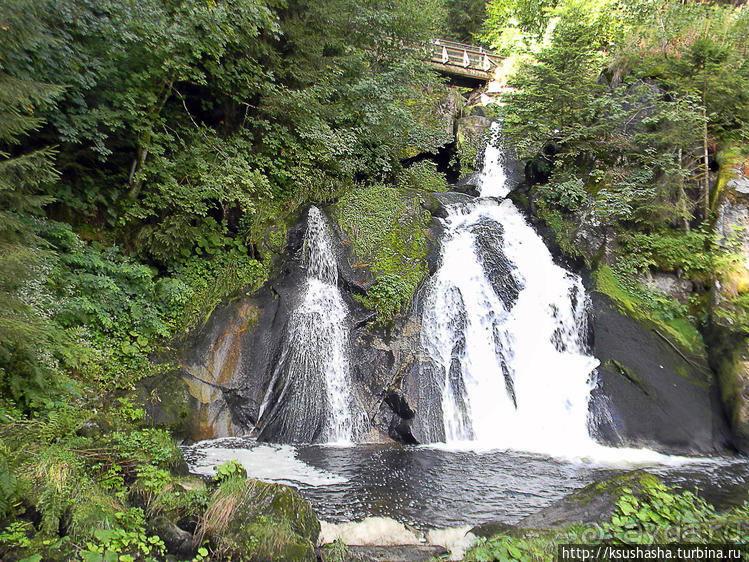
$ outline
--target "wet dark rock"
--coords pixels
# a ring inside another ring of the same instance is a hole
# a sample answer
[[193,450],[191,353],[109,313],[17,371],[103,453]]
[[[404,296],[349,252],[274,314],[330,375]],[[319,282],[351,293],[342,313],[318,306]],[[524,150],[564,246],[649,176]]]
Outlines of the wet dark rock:
[[163,540],[168,552],[183,557],[192,558],[200,545],[200,541],[190,532],[183,529],[166,517],[162,516],[149,520],[148,527],[149,532],[158,536]]
[[[425,545],[397,545],[393,546],[346,546],[346,550],[342,560],[346,562],[426,562],[447,555],[448,551],[443,546]],[[333,545],[326,545],[320,548],[321,561],[334,560],[338,561],[342,558],[332,554]]]
[[475,237],[475,247],[476,253],[484,269],[495,292],[505,305],[506,309],[510,310],[517,300],[520,291],[522,286],[514,275],[514,267],[505,256],[501,249],[501,241],[504,236],[503,228],[499,223],[486,219],[471,226],[471,231]]
[[489,538],[496,535],[502,535],[515,536],[522,533],[516,525],[511,524],[501,521],[490,521],[473,527],[469,532],[476,536],[476,537]]
[[643,493],[643,487],[649,484],[655,484],[661,482],[658,478],[644,471],[632,471],[593,483],[553,503],[549,506],[524,518],[516,526],[520,528],[533,529],[561,529],[574,523],[593,524],[609,521],[616,508],[616,503],[622,495],[630,493],[637,497],[641,497]]
[[474,198],[463,193],[449,192],[435,192],[430,195],[436,200],[436,204],[432,213],[433,216],[440,218],[446,218],[448,215],[447,207],[451,205],[463,205],[468,206],[472,204]]
[[477,197],[481,194],[479,189],[480,181],[480,173],[475,173],[462,177],[456,184],[448,185],[449,191],[466,194],[473,197]]
[[594,334],[593,353],[602,362],[598,369],[598,384],[592,393],[591,416],[594,433],[599,440],[610,445],[645,447],[671,453],[694,454],[720,454],[730,451],[730,435],[723,415],[715,379],[704,358],[687,358],[675,350],[652,330],[620,313],[608,297],[597,292],[592,292],[592,329]]

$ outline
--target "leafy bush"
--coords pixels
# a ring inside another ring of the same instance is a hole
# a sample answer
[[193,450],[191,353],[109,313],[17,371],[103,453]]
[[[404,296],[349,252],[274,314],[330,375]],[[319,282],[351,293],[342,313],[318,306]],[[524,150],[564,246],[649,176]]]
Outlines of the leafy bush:
[[213,480],[220,482],[225,479],[234,477],[243,478],[247,478],[247,473],[242,464],[236,460],[230,460],[216,467],[216,475]]

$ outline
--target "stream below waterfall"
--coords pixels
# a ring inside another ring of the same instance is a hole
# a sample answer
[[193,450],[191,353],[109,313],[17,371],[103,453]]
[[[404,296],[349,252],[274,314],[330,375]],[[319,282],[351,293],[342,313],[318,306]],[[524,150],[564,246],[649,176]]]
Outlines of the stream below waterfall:
[[[422,530],[472,525],[495,520],[513,523],[575,490],[620,470],[629,470],[640,466],[624,463],[612,466],[574,462],[536,454],[510,451],[458,451],[428,446],[407,446],[380,444],[361,444],[347,447],[320,445],[280,445],[261,443],[245,438],[224,438],[183,447],[184,456],[193,472],[207,476],[215,474],[215,466],[231,459],[240,460],[252,477],[291,485],[310,501],[320,519],[330,522],[358,521],[370,516],[389,517]],[[699,488],[700,494],[720,508],[740,504],[746,496],[746,483],[749,479],[749,461],[717,457],[707,462],[649,465],[647,470],[662,477],[666,483],[686,489]]]
[[643,449],[607,447],[598,443],[592,434],[588,406],[599,363],[587,347],[588,298],[580,278],[555,264],[545,244],[509,199],[501,148],[488,144],[478,198],[447,205],[439,266],[425,285],[420,339],[419,392],[420,417],[428,422],[422,446],[356,443],[366,434],[367,419],[350,386],[346,331],[348,308],[340,296],[336,266],[324,217],[319,209],[311,207],[305,241],[307,277],[301,302],[291,316],[282,351],[261,410],[260,437],[271,427],[292,445],[275,445],[237,436],[182,446],[190,471],[208,476],[225,460],[239,459],[251,477],[292,485],[310,501],[322,520],[345,523],[371,516],[386,516],[422,529],[474,525],[495,519],[513,523],[577,489],[620,470],[645,467],[675,487],[698,490],[720,508],[744,501],[749,473],[747,459],[674,457]]

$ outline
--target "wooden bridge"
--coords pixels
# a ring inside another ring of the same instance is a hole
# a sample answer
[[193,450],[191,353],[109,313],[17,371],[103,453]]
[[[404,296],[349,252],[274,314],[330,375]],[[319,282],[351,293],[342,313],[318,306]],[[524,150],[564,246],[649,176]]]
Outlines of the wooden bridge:
[[430,62],[433,68],[439,72],[450,76],[478,81],[487,81],[491,80],[494,70],[502,61],[502,57],[484,48],[442,39],[433,39],[430,48]]

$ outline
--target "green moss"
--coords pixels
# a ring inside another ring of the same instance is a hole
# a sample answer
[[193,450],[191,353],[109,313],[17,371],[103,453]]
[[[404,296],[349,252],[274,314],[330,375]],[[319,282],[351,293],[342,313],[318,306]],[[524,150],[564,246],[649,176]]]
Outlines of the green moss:
[[191,290],[177,323],[178,333],[185,333],[204,324],[208,319],[215,308],[219,304],[225,299],[243,289],[250,293],[258,290],[267,279],[268,273],[267,265],[244,256],[215,265],[199,263],[191,263],[185,267],[184,272],[180,276],[188,281]]
[[619,279],[617,275],[610,266],[602,266],[595,272],[596,290],[608,296],[616,305],[619,311],[651,328],[658,330],[661,334],[683,351],[697,357],[704,358],[705,354],[704,342],[701,335],[692,323],[685,317],[672,317],[672,310],[666,311],[659,309],[658,304],[643,298],[644,292],[638,294]]
[[743,293],[733,298],[727,299],[721,299],[720,304],[712,308],[712,318],[716,323],[733,331],[749,334],[749,293]]
[[251,479],[247,480],[239,475],[223,479],[213,494],[200,524],[199,534],[208,539],[217,554],[225,558],[245,560],[287,560],[291,561],[316,560],[314,549],[320,530],[320,525],[309,503],[287,486],[266,483]]
[[422,197],[417,192],[378,185],[372,185],[349,191],[331,210],[332,215],[351,240],[353,252],[357,260],[353,267],[368,267],[375,278],[375,285],[360,300],[365,306],[378,312],[378,323],[388,324],[412,298],[419,283],[427,274],[428,233],[431,217],[421,206]]
[[731,145],[723,149],[718,153],[717,158],[719,169],[716,185],[711,195],[711,209],[715,208],[717,202],[721,200],[725,190],[726,185],[735,175],[733,171],[746,157],[747,147]]
[[456,156],[461,174],[470,174],[477,171],[478,157],[480,151],[486,142],[486,130],[483,125],[484,119],[470,116],[459,120],[456,135]]

